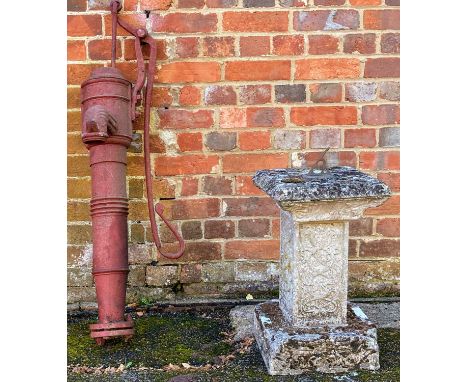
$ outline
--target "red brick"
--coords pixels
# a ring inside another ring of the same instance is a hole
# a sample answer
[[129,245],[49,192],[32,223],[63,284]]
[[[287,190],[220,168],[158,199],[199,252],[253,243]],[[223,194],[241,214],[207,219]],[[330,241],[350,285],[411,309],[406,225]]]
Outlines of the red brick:
[[79,85],[83,82],[88,79],[92,71],[97,68],[103,66],[98,64],[67,64],[67,83],[74,85]]
[[259,150],[269,149],[271,145],[270,140],[270,132],[265,132],[259,131],[261,132],[239,132],[239,148],[246,151]]
[[205,135],[205,145],[207,149],[214,151],[229,151],[235,149],[236,145],[236,132],[225,132],[213,131]]
[[376,138],[376,129],[368,129],[361,128],[357,129],[346,129],[344,132],[344,148],[367,147],[375,147],[377,143]]
[[229,57],[235,55],[234,46],[234,37],[207,37],[202,40],[202,52],[204,57]]
[[399,30],[400,28],[400,10],[388,9],[386,10],[368,10],[364,11],[364,28],[372,30],[392,30],[390,29]]
[[[294,12],[293,24],[294,30],[301,31],[309,31],[326,30],[327,22],[332,11],[333,10],[316,10],[314,11],[302,11]],[[333,18],[333,22],[342,26],[340,29],[359,29],[359,14],[357,10],[337,10]]]
[[228,8],[235,7],[237,4],[237,0],[206,0],[205,2],[207,7],[210,8]]
[[243,241],[240,240],[236,241],[231,241],[226,243],[225,252],[225,259],[247,259],[270,260],[275,260],[279,259],[279,240],[257,240]]
[[160,119],[159,124],[159,128],[179,129],[200,128],[209,128],[213,126],[213,111],[209,110],[187,110],[167,109],[169,110],[161,109],[157,111]]
[[[179,261],[194,261],[217,260],[221,260],[221,244],[212,242],[204,241],[199,242],[190,242],[186,244],[186,248],[183,256]],[[165,260],[161,257],[161,262],[165,262],[168,261],[172,262],[175,260]]]
[[189,58],[198,57],[199,53],[199,49],[198,38],[194,37],[181,37],[176,39],[176,55],[180,58]]
[[67,0],[67,12],[79,12],[86,11],[87,7],[87,0]]
[[77,131],[75,132],[81,131],[81,123],[82,125],[81,117],[81,112],[77,111],[67,111],[67,131],[70,132]]
[[318,106],[316,107],[295,107],[291,108],[291,122],[297,125],[302,126],[325,125],[357,125],[357,108],[349,106],[344,107],[342,106]]
[[362,121],[364,125],[377,125],[396,124],[400,122],[400,110],[399,105],[368,105],[362,107]]
[[219,203],[219,199],[215,198],[208,199],[191,199],[175,200],[170,202],[171,213],[172,219],[178,220],[195,219],[200,219],[218,217],[220,212]]
[[400,170],[400,158],[399,151],[381,151],[379,152],[361,152],[359,155],[359,163],[360,169],[369,170]]
[[72,61],[77,61],[86,60],[86,51],[85,44],[84,40],[68,40],[67,43],[67,60]]
[[284,110],[281,108],[260,108],[249,107],[247,110],[247,127],[285,127]]
[[204,235],[206,239],[213,239],[220,238],[227,239],[235,237],[235,222],[228,220],[210,220],[205,222],[205,235]]
[[315,103],[332,103],[341,102],[342,98],[342,85],[338,83],[323,83],[321,84],[310,84],[309,88],[311,95],[311,101]]
[[385,4],[389,6],[400,6],[400,0],[385,0]]
[[203,147],[202,133],[179,133],[177,136],[177,143],[179,147],[180,151],[184,152],[189,151],[201,151]]
[[343,49],[344,53],[350,53],[371,54],[376,52],[376,43],[375,45],[376,36],[375,34],[371,34],[358,34],[346,35],[344,38],[344,42]]
[[135,83],[138,75],[138,70],[137,63],[135,62],[117,62],[116,65],[117,69],[119,69],[128,80]]
[[244,220],[239,220],[238,226],[239,230],[239,237],[262,237],[269,236],[270,226],[270,219],[246,219]]
[[381,40],[381,52],[384,53],[396,54],[400,53],[400,34],[398,33],[387,33],[382,35]]
[[251,176],[236,176],[236,194],[239,195],[244,195],[248,196],[255,195],[263,196],[264,192],[254,185]]
[[399,237],[400,235],[400,219],[398,218],[387,218],[383,219],[380,219],[377,221],[376,230],[377,233],[387,237]]
[[239,98],[241,103],[250,105],[257,104],[263,104],[271,102],[271,85],[246,85],[248,86],[243,86],[239,88]]
[[74,134],[67,134],[67,153],[70,154],[87,154],[88,152],[86,147],[83,143],[81,137],[81,133],[80,135]]
[[[79,87],[75,88],[67,88],[67,108],[70,109],[76,108],[80,108],[81,104],[81,100],[80,89]],[[80,125],[81,127],[81,123],[80,121]],[[80,114],[79,117],[81,117]]]
[[377,78],[400,77],[400,58],[387,57],[389,58],[383,58],[367,59],[365,64],[364,77],[368,78],[372,77]]
[[166,175],[207,174],[214,172],[219,163],[219,159],[217,155],[202,155],[195,154],[191,155],[177,156],[178,157],[160,155],[155,160],[155,173],[162,176]]
[[280,35],[273,37],[273,54],[278,55],[302,55],[304,52],[304,36],[300,35]]
[[382,240],[374,240],[367,242],[361,241],[359,252],[360,257],[399,257],[400,253],[400,244],[399,240],[380,239]]
[[[92,40],[88,42],[88,55],[91,60],[110,60],[111,56],[111,49],[112,45],[110,39],[101,39],[97,40]],[[116,59],[120,59],[122,56],[121,41],[117,40],[116,43]]]
[[238,128],[247,127],[246,109],[234,108],[224,108],[220,110],[220,128]]
[[295,79],[310,79],[314,80],[327,79],[355,78],[359,78],[360,74],[360,61],[357,59],[346,59],[339,58],[335,59],[305,59],[296,61],[296,66]]
[[400,192],[400,174],[398,173],[379,173],[377,178],[389,186],[392,192]]
[[270,36],[240,36],[240,56],[255,56],[270,55]]
[[166,151],[165,143],[164,142],[159,135],[151,134],[150,137],[150,153],[165,153]]
[[159,14],[152,15],[152,28],[153,32],[180,33],[194,33],[201,32],[205,33],[212,32],[216,32],[217,26],[217,14],[186,13],[182,13],[171,13],[163,15]]
[[197,195],[198,191],[198,179],[196,178],[189,178],[187,177],[182,179],[181,190],[181,196],[192,196]]
[[329,147],[333,148],[337,148],[341,146],[341,130],[332,128],[328,129],[324,128],[313,130],[310,131],[310,148],[325,148]]
[[173,98],[171,94],[171,89],[167,87],[160,87],[156,88],[153,88],[152,95],[152,106],[167,107],[171,105],[172,105],[173,99]]
[[201,99],[200,89],[196,87],[192,86],[184,86],[184,87],[180,89],[179,96],[179,104],[183,106],[195,106],[200,104],[200,97]]
[[182,83],[187,82],[191,83],[202,82],[218,82],[221,78],[221,68],[219,63],[215,62],[175,62],[162,65],[161,69],[156,72],[156,81],[163,83]]
[[373,219],[371,218],[362,218],[358,220],[351,220],[349,223],[349,235],[352,236],[368,236],[372,235],[373,231]]
[[314,0],[315,5],[320,6],[339,6],[344,5],[346,0]]
[[203,192],[208,195],[232,195],[232,181],[230,178],[217,176],[208,176],[203,178]]
[[382,0],[350,0],[350,4],[353,6],[373,6],[380,5],[382,2]]
[[309,36],[309,54],[313,54],[317,55],[322,54],[330,54],[338,52],[339,48],[339,40],[337,37],[329,35],[318,35],[314,36]]
[[75,37],[84,36],[98,36],[102,35],[102,23],[100,15],[67,15],[67,36]]
[[[135,43],[135,38],[126,38],[124,41],[125,52],[124,54],[125,60],[136,60]],[[166,60],[168,57],[166,51],[166,41],[161,39],[155,39],[156,48],[157,52],[156,51],[156,56],[158,60]],[[142,44],[142,53],[144,58],[149,60],[150,52],[150,46],[147,44]]]
[[273,80],[290,80],[291,65],[291,61],[235,61],[233,62],[227,62],[226,64],[225,78],[229,81],[258,81],[262,80],[266,81]]
[[223,14],[223,30],[226,31],[251,32],[279,32],[288,30],[288,12],[284,12],[280,11],[276,12],[232,12],[230,11]]
[[251,172],[262,169],[279,168],[288,167],[288,153],[275,153],[273,154],[228,154],[223,157],[223,171],[226,173],[236,173]]
[[[153,189],[154,195],[157,195],[157,197],[162,198],[175,198],[175,185],[170,183],[167,179],[153,179]],[[140,180],[143,182],[143,179]]]
[[[125,22],[134,28],[145,28],[146,22],[146,15],[141,13],[128,13],[124,14],[120,13],[119,15],[119,19]],[[104,23],[105,35],[111,38],[112,34],[112,18],[110,13],[104,15]],[[117,36],[134,36],[118,25],[117,30]]]
[[178,0],[177,7],[180,8],[192,8],[199,9],[204,7],[205,1],[203,0]]
[[[140,6],[141,10],[166,10],[170,8],[173,2],[173,0],[140,0]],[[126,0],[127,3],[128,0]]]
[[232,86],[223,86],[213,85],[205,88],[204,95],[204,101],[206,105],[235,105],[237,102],[237,97],[235,92]]
[[[328,152],[326,155],[326,159],[329,166],[347,166],[356,167],[357,160],[356,157],[356,153],[351,151],[340,151],[338,152]],[[299,158],[302,159],[302,167],[310,167],[315,164],[318,159],[322,157],[323,151],[322,149],[321,151],[302,153],[299,154]]]

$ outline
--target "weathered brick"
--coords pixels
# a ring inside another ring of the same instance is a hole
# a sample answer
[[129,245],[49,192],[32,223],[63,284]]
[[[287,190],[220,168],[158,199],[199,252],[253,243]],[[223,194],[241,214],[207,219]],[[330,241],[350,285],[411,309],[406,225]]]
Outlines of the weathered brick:
[[87,199],[91,198],[91,184],[90,179],[84,178],[67,178],[67,192],[68,198]]
[[226,80],[233,81],[254,81],[285,80],[290,80],[291,65],[291,61],[235,61],[233,62],[228,62],[224,65],[226,66],[225,73]]
[[253,8],[270,7],[274,7],[275,5],[275,0],[243,0],[243,4],[245,8]]
[[225,252],[225,259],[248,259],[277,260],[279,257],[279,240],[261,240],[243,241],[239,240],[237,241],[231,241],[226,243]]
[[68,201],[67,204],[67,220],[71,222],[72,221],[90,221],[89,203],[87,202],[73,201]]
[[385,4],[389,6],[400,6],[400,0],[385,0]]
[[165,176],[166,175],[177,175],[200,174],[208,174],[214,172],[219,164],[219,159],[217,155],[208,155],[195,154],[191,155],[185,155],[176,157],[159,155],[155,160],[154,165],[154,171],[159,175]]
[[67,175],[70,177],[77,177],[90,176],[89,159],[88,155],[76,155],[72,156],[67,156]]
[[356,83],[349,83],[345,85],[345,100],[352,102],[370,102],[375,100],[377,96],[377,83],[371,83],[360,82]]
[[318,6],[340,6],[345,4],[346,0],[314,0],[314,4]]
[[260,108],[254,107],[249,107],[247,110],[247,127],[285,127],[284,110],[281,108],[268,108],[264,107]]
[[165,179],[157,178],[153,178],[152,185],[154,194],[158,196],[160,198],[174,198],[175,196],[175,186],[174,184],[169,182],[169,180]]
[[238,128],[247,127],[247,122],[246,109],[236,108],[224,108],[220,110],[220,128]]
[[141,224],[132,224],[130,230],[130,239],[132,243],[140,244],[144,244],[145,242],[145,227]]
[[[166,10],[170,8],[173,2],[173,0],[140,0],[140,6],[142,10]],[[125,1],[126,2],[129,0]]]
[[398,257],[400,254],[400,244],[399,240],[381,239],[379,240],[365,241],[361,241],[359,252],[360,257]]
[[[135,43],[135,38],[127,38],[123,41],[125,53],[124,54],[125,60],[136,60]],[[168,58],[166,50],[166,40],[162,39],[155,39],[156,48],[157,52],[156,51],[156,56],[158,60],[165,60]],[[144,59],[149,59],[150,53],[150,47],[147,43],[141,46],[142,52]]]
[[196,178],[188,178],[188,177],[182,179],[182,184],[180,196],[192,196],[197,194],[198,192],[198,179]]
[[375,147],[377,143],[376,138],[376,129],[369,129],[359,128],[357,129],[346,129],[344,132],[344,147],[350,148],[357,147]]
[[276,12],[232,12],[228,11],[223,14],[223,31],[246,32],[280,32],[288,30],[288,12],[284,12],[280,11]]
[[102,23],[100,15],[67,15],[67,36],[73,37],[88,36],[97,36],[102,35]]
[[131,286],[145,286],[146,282],[146,271],[145,266],[137,265],[131,265],[129,268],[128,281],[128,285]]
[[214,217],[219,217],[219,200],[214,198],[210,198],[208,199],[182,199],[176,200],[171,202],[171,212],[172,218],[176,220],[195,219],[200,219]]
[[263,196],[264,192],[254,185],[251,176],[236,176],[236,194],[239,195],[247,195],[251,196],[252,195],[256,195]]
[[[119,13],[119,19],[134,28],[137,29],[145,26],[146,22],[146,15],[143,13]],[[112,34],[112,17],[109,11],[104,16],[104,23],[105,35],[110,37]],[[117,36],[133,36],[132,34],[124,29],[118,25],[117,30]]]
[[247,56],[261,56],[270,54],[270,38],[267,36],[240,36],[240,55],[244,57]]
[[279,5],[282,7],[288,8],[291,7],[303,7],[307,6],[307,1],[305,0],[279,0]]
[[359,29],[359,13],[355,10],[315,10],[313,11],[304,11],[294,12],[293,24],[294,30],[301,31],[335,30],[352,29]]
[[359,165],[361,169],[368,170],[400,170],[400,155],[398,151],[384,151],[382,152],[361,152],[359,155]]
[[180,282],[183,284],[187,284],[201,282],[201,275],[202,265],[200,264],[183,264],[181,267],[180,278]]
[[400,211],[400,195],[393,195],[388,199],[384,203],[377,207],[367,209],[364,215],[369,216],[392,215],[399,215]]
[[166,109],[158,109],[159,123],[159,127],[165,129],[165,128],[172,129],[182,129],[205,128],[209,128],[213,126],[213,112],[210,110],[198,110]]
[[355,107],[341,106],[318,106],[316,107],[295,107],[291,108],[291,122],[299,126],[328,125],[357,125],[357,111]]
[[384,127],[386,128],[381,128],[379,131],[379,146],[382,147],[399,147],[400,145],[400,128],[398,127]]
[[[349,151],[341,151],[337,152],[327,152],[326,159],[328,167],[339,166],[347,166],[356,167],[357,161],[357,157],[355,152]],[[298,153],[298,159],[301,163],[301,167],[310,167],[316,163],[318,159],[320,159],[323,153],[323,149],[319,151],[311,152],[302,152]]]
[[353,58],[349,59],[345,58],[323,58],[321,59],[304,59],[296,61],[295,79],[308,79],[312,80],[333,79],[358,78],[360,75],[360,60]]
[[273,153],[271,154],[228,154],[223,157],[223,171],[226,173],[236,173],[251,172],[262,169],[275,168],[281,168],[288,167],[288,153]]
[[384,53],[388,53],[395,54],[400,53],[400,34],[398,33],[387,33],[382,35],[381,40],[381,52]]
[[244,220],[239,220],[238,227],[240,237],[264,237],[269,236],[270,228],[270,219],[242,219]]
[[200,100],[201,96],[200,89],[194,86],[184,86],[184,87],[180,89],[179,96],[179,104],[183,106],[195,106],[200,104]]
[[399,10],[389,9],[384,10],[364,10],[364,28],[374,30],[396,30],[400,29],[400,14]]
[[317,55],[324,54],[332,54],[338,52],[339,48],[339,40],[337,37],[329,35],[318,35],[316,36],[309,36],[309,54]]
[[[146,245],[136,244],[130,244],[129,247],[129,264],[149,264],[153,259],[150,249],[151,248]],[[151,234],[147,235],[151,237]]]
[[236,133],[226,132],[219,132],[211,132],[206,135],[205,142],[206,147],[211,150],[216,151],[230,151],[236,147]]
[[351,5],[354,6],[374,6],[381,5],[382,1],[383,0],[349,0]]
[[205,0],[206,6],[209,8],[228,8],[235,7],[237,3],[238,0]]
[[338,83],[323,83],[321,84],[310,84],[309,88],[311,95],[311,101],[315,103],[330,103],[341,102],[342,98],[342,85]]
[[77,12],[86,11],[87,7],[87,4],[88,0],[67,0],[67,12]]
[[[92,40],[88,42],[88,55],[91,60],[109,60],[111,56],[111,49],[112,45],[110,39],[101,39],[97,40]],[[116,59],[121,59],[122,55],[121,41],[117,40],[116,43]]]
[[151,286],[169,286],[174,285],[177,281],[177,266],[163,266],[157,265],[159,266],[146,266],[146,283]]
[[203,178],[203,186],[202,190],[205,194],[210,195],[232,195],[232,179],[226,177],[216,176],[208,176]]
[[90,268],[74,267],[67,267],[67,287],[81,287],[92,286],[93,282],[92,274]]
[[375,34],[366,33],[368,34],[358,34],[346,35],[344,38],[344,42],[343,49],[344,53],[370,54],[375,53],[376,51],[376,44],[375,42],[376,38]]
[[349,235],[354,237],[359,236],[368,236],[372,235],[373,229],[373,219],[371,218],[362,218],[358,220],[351,220],[349,223]]
[[84,40],[70,40],[68,41],[67,42],[67,60],[72,61],[79,61],[86,60],[86,49],[85,45]]
[[319,129],[315,129],[310,131],[310,148],[325,148],[329,147],[332,148],[336,148],[340,147],[341,143],[341,130],[332,128],[329,129],[325,128],[321,128]]
[[279,35],[273,37],[273,54],[278,55],[302,55],[304,52],[304,36],[300,35]]
[[226,216],[276,216],[278,213],[278,207],[272,199],[263,197],[262,198],[256,197],[251,197],[247,198],[227,198],[223,199],[223,209]]
[[163,64],[160,69],[156,71],[156,81],[162,83],[182,83],[186,82],[190,83],[205,82],[218,82],[221,78],[221,70],[220,63],[214,62],[173,62],[171,63]]
[[184,239],[188,240],[192,240],[201,239],[202,237],[202,233],[201,222],[199,221],[187,221],[182,223],[181,228],[182,235]]
[[206,239],[211,239],[222,238],[227,239],[235,237],[235,225],[233,221],[227,220],[206,220],[204,226],[205,233],[204,235]]
[[201,133],[179,133],[177,136],[177,144],[181,152],[196,151],[201,151],[203,148],[203,141]]
[[[67,108],[70,109],[76,108],[80,108],[81,104],[80,93],[80,88],[72,88],[68,87],[67,90]],[[75,111],[72,115],[69,111],[68,118],[70,118],[78,116],[79,124],[80,128],[77,130],[81,130],[81,113],[76,113]]]
[[177,57],[182,58],[189,58],[198,57],[199,53],[199,39],[195,37],[180,37],[176,39],[176,53]]
[[391,124],[395,124],[400,122],[400,110],[398,105],[369,105],[363,106],[362,113],[362,120],[363,124],[368,125],[376,125]]
[[271,102],[271,85],[247,85],[239,88],[239,101],[244,104],[252,105],[253,104],[263,104]]
[[254,150],[262,150],[270,148],[271,144],[270,143],[270,132],[266,132],[258,131],[252,132],[241,132],[238,134],[239,140],[238,145],[241,150],[249,151]]
[[382,82],[380,85],[380,98],[391,101],[399,101],[400,99],[400,83],[398,82]]
[[155,14],[151,15],[152,27],[153,32],[178,33],[195,33],[200,32],[202,33],[215,32],[217,28],[217,15],[213,13],[209,14],[195,13],[185,13],[177,12],[179,13]]
[[204,7],[205,1],[203,0],[178,0],[177,7],[180,8],[192,8],[199,9]]
[[386,57],[384,58],[376,58],[374,59],[368,58],[365,64],[364,77],[369,78],[381,78],[396,77],[400,77],[400,58]]
[[276,130],[273,135],[274,147],[276,149],[284,150],[301,149],[305,147],[306,139],[306,132],[298,130]]
[[91,225],[67,225],[67,244],[84,244],[91,243],[92,240],[91,235]]
[[270,269],[270,264],[264,262],[248,263],[244,262],[236,263],[236,281],[245,281],[256,282],[269,281],[272,277]]
[[152,106],[164,107],[168,107],[172,105],[173,99],[170,89],[167,87],[156,87],[158,88],[153,88],[152,95]]
[[400,174],[398,173],[387,173],[383,172],[378,174],[378,179],[382,181],[389,186],[392,192],[399,192],[400,190]]
[[221,247],[220,243],[211,242],[207,241],[201,241],[199,242],[191,242],[187,243],[185,252],[184,253],[183,261],[194,261],[217,260],[221,260]]
[[377,233],[387,237],[399,237],[400,235],[400,219],[398,218],[383,218],[385,219],[381,219],[377,220],[376,231]]
[[275,98],[276,102],[281,103],[298,103],[305,102],[306,98],[306,89],[304,84],[296,84],[292,85],[275,85]]
[[67,64],[67,83],[71,85],[78,85],[88,79],[92,71],[97,68],[102,66],[97,64]]
[[235,55],[234,47],[234,43],[235,39],[232,37],[207,37],[202,40],[202,52],[204,57],[229,57]]
[[224,283],[233,282],[235,279],[235,263],[231,262],[218,262],[216,263],[212,263],[204,264],[202,268],[202,281],[208,283]]
[[213,85],[205,88],[204,93],[204,101],[206,105],[235,105],[237,100],[236,94],[232,86],[225,86]]

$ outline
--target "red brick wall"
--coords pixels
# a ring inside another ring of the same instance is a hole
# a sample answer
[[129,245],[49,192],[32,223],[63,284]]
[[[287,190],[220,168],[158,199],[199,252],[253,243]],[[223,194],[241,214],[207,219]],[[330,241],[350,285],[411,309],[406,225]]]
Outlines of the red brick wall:
[[[155,191],[167,207],[168,214],[182,232],[187,242],[186,255],[176,262],[158,258],[152,244],[146,207],[141,137],[142,120],[136,124],[135,141],[129,153],[128,190],[130,201],[129,230],[131,269],[129,287],[129,300],[171,298],[176,292],[183,296],[205,295],[224,296],[250,292],[255,295],[272,290],[277,285],[278,235],[278,207],[252,184],[251,176],[257,169],[311,165],[324,148],[330,146],[328,165],[350,165],[377,176],[392,188],[394,195],[380,207],[368,210],[364,219],[351,223],[350,256],[350,287],[353,294],[385,293],[398,291],[399,256],[399,0],[125,0],[121,16],[130,22],[147,26],[159,43],[159,57],[154,92],[151,146]],[[68,0],[68,225],[69,303],[93,301],[92,281],[89,273],[91,244],[89,211],[90,183],[87,151],[80,139],[79,85],[93,69],[109,63],[111,26],[107,0]],[[118,66],[130,79],[135,80],[136,64],[132,37],[118,29]],[[164,241],[171,247],[171,236],[162,228]]]

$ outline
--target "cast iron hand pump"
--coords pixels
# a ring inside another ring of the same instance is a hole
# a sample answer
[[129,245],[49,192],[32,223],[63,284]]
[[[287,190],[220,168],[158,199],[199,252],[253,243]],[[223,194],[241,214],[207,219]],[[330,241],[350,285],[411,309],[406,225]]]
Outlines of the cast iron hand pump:
[[[82,111],[82,139],[90,152],[90,161],[92,184],[91,212],[93,239],[93,275],[95,280],[99,319],[97,324],[90,325],[91,335],[98,344],[103,344],[106,339],[117,336],[124,336],[126,340],[134,335],[133,322],[130,316],[124,314],[128,265],[128,230],[127,226],[128,202],[126,191],[126,178],[127,150],[132,141],[132,123],[137,116],[136,107],[144,100],[144,149],[147,198],[153,239],[160,254],[168,258],[175,259],[182,256],[186,245],[175,227],[171,225],[163,215],[163,207],[159,202],[154,207],[149,148],[149,128],[152,93],[156,63],[156,46],[155,41],[144,28],[134,28],[117,17],[122,2],[115,0],[110,3],[112,15],[112,52],[111,67],[96,68],[88,79],[81,85]],[[137,61],[137,79],[134,85],[115,67],[117,24],[134,36]],[[179,241],[179,250],[175,253],[164,253],[157,229],[155,211]],[[146,70],[142,50],[142,44],[148,44],[150,48],[148,70]]]

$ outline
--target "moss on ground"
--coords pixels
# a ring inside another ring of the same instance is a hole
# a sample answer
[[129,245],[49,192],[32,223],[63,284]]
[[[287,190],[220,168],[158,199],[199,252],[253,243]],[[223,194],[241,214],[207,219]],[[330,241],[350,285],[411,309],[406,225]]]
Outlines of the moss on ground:
[[68,382],[91,381],[134,381],[149,382],[168,381],[177,375],[180,382],[240,382],[244,381],[267,382],[271,381],[280,382],[399,382],[399,329],[378,329],[381,368],[378,372],[360,371],[337,375],[314,373],[298,376],[271,376],[267,374],[260,354],[254,343],[249,352],[237,355],[235,359],[222,367],[205,371],[176,371],[166,372],[159,370],[140,370],[139,367],[159,368],[170,363],[179,365],[184,362],[194,365],[213,364],[219,356],[230,354],[233,350],[233,346],[224,341],[225,337],[223,333],[229,331],[229,308],[219,308],[214,311],[202,313],[159,313],[153,316],[140,317],[135,320],[136,336],[128,345],[119,340],[113,341],[103,347],[98,347],[89,337],[88,324],[94,320],[87,319],[69,323],[68,338],[68,365],[99,366],[117,366],[131,362],[131,366],[122,373],[99,375],[69,372]]

